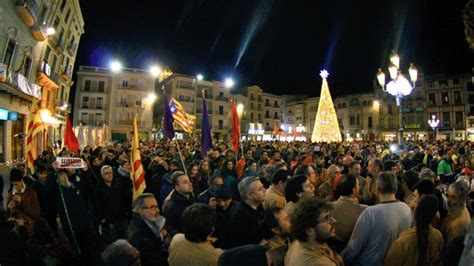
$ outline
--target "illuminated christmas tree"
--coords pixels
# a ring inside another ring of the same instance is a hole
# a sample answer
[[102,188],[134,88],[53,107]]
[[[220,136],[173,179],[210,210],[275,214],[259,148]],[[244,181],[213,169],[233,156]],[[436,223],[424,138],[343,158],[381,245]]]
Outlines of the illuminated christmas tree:
[[323,80],[322,85],[320,99],[318,109],[315,120],[315,123],[311,139],[312,142],[338,142],[342,140],[337,118],[336,112],[334,106],[330,93],[326,78],[327,78],[329,74],[326,70],[323,70],[319,73]]

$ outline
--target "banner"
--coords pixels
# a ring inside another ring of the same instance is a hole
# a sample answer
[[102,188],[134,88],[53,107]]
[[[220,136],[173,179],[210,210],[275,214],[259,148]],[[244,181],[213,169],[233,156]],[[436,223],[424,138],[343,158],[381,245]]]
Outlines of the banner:
[[57,157],[56,160],[59,164],[58,168],[74,168],[72,169],[84,168],[86,165],[84,161],[80,158],[66,157]]

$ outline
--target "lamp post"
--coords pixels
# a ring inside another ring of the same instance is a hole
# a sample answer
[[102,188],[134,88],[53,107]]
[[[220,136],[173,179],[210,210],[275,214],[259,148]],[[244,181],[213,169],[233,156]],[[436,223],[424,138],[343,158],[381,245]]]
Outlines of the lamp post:
[[149,70],[150,74],[153,78],[153,92],[148,95],[147,98],[150,104],[152,115],[152,135],[153,135],[152,139],[155,140],[156,138],[156,129],[155,127],[153,113],[154,115],[154,105],[157,98],[157,96],[155,92],[157,86],[157,82],[156,82],[162,71],[160,67],[156,65],[152,65]]
[[[203,80],[204,78],[202,74],[197,74],[195,79],[194,77],[192,83],[192,84],[194,92],[194,105],[193,112],[194,110],[194,115],[197,116],[197,103],[198,93],[198,89],[195,84]],[[192,136],[194,137],[196,133],[197,128],[196,127],[196,123],[194,123],[194,127]]]
[[400,69],[400,57],[396,53],[392,53],[390,57],[390,61],[389,70],[391,81],[386,84],[385,79],[385,75],[383,71],[379,68],[377,75],[378,82],[384,91],[396,97],[396,103],[399,108],[399,143],[400,149],[403,145],[403,135],[402,112],[402,100],[404,96],[408,96],[412,91],[414,89],[418,74],[416,69],[412,62],[410,65],[409,73],[412,84],[405,78]]
[[440,121],[436,117],[436,115],[432,115],[431,119],[428,120],[428,124],[432,127],[433,131],[433,135],[435,140],[437,140],[437,136],[436,132],[437,126],[438,126]]

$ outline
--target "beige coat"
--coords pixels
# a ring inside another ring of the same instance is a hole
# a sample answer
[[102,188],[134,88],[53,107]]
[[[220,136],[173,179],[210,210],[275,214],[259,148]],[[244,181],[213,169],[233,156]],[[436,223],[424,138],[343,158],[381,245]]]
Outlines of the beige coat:
[[284,194],[276,190],[274,186],[272,184],[269,189],[266,192],[265,200],[263,204],[263,208],[267,209],[275,207],[284,208],[286,204],[286,200]]
[[465,206],[463,209],[457,212],[453,213],[448,213],[448,216],[446,216],[441,225],[440,230],[443,235],[445,242],[446,246],[450,244],[453,239],[459,236],[467,234],[471,223],[471,218],[468,211]]
[[[392,245],[386,256],[384,265],[389,266],[396,266],[401,265],[412,266],[418,266],[418,245],[416,231],[416,227],[412,227],[402,232],[396,241]],[[444,241],[440,231],[430,226],[428,238],[428,242],[427,259],[428,265],[437,265],[441,261],[443,248],[444,248]]]
[[176,234],[173,238],[170,245],[168,261],[170,266],[178,265],[197,266],[209,266],[218,265],[218,261],[219,257],[223,252],[223,250],[214,248],[210,242],[210,241],[202,243],[194,243],[189,241],[185,238],[184,234]]
[[358,218],[363,211],[367,208],[367,205],[360,204],[354,199],[350,197],[341,196],[337,201],[333,203],[334,208],[332,212],[332,215],[336,220],[335,228],[336,232],[336,240],[342,241],[347,243],[351,236]]
[[315,265],[328,266],[337,266],[344,265],[339,255],[340,260],[336,259],[336,255],[327,244],[312,244],[295,240],[290,246],[288,251],[285,257],[285,265],[292,266],[311,266]]

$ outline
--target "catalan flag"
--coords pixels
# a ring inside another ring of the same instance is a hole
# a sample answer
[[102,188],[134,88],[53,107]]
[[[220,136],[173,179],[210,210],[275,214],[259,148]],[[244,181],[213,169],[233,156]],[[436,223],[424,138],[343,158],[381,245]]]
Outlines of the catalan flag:
[[194,115],[190,115],[186,113],[183,107],[178,101],[173,98],[172,98],[169,104],[171,113],[175,122],[176,122],[182,127],[184,131],[188,133],[192,133],[194,125],[196,118]]
[[146,187],[145,180],[144,170],[143,169],[139,147],[137,120],[137,115],[135,115],[133,125],[132,149],[131,156],[131,177],[133,185],[133,201],[141,194],[142,194]]
[[[31,109],[31,115],[27,125],[26,149],[26,154],[27,167],[29,170],[30,174],[34,174],[34,161],[37,156],[37,137],[36,137],[38,133],[42,132],[44,127],[42,121],[36,101],[33,101]],[[47,136],[43,136],[44,139]]]

